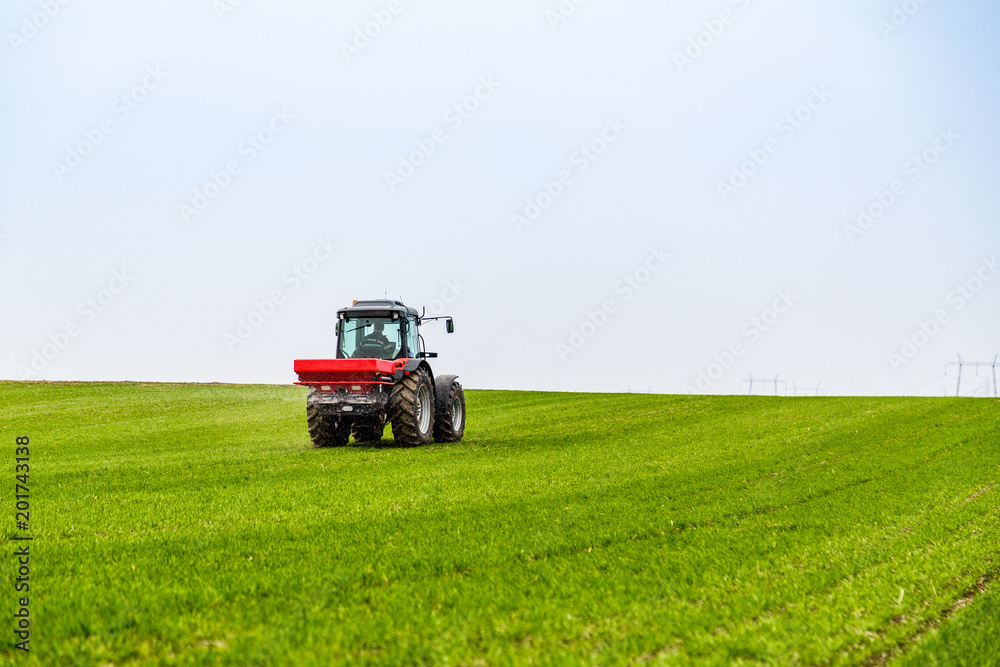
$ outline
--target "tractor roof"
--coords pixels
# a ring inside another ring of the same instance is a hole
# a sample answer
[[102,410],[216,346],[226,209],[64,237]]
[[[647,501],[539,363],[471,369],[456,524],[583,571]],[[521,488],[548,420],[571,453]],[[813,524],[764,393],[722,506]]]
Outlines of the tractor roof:
[[416,317],[420,314],[413,308],[406,306],[401,301],[385,300],[355,300],[352,305],[338,310],[338,315],[343,314],[348,317],[363,317],[367,316],[372,317],[386,316],[392,312],[396,312],[405,315]]

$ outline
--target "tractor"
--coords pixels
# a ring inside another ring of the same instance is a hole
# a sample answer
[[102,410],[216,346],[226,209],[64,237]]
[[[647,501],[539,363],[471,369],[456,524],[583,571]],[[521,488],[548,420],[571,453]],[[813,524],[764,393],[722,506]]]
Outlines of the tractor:
[[336,324],[337,350],[335,359],[296,360],[293,365],[299,384],[309,387],[306,406],[308,431],[314,447],[346,446],[352,434],[356,443],[373,443],[381,441],[386,424],[390,424],[396,446],[417,446],[435,442],[457,442],[463,437],[466,415],[464,392],[455,375],[434,376],[427,359],[437,358],[437,353],[427,352],[419,327],[427,321],[444,319],[448,334],[455,332],[452,317],[427,317],[397,300],[354,301],[351,306],[338,310]]

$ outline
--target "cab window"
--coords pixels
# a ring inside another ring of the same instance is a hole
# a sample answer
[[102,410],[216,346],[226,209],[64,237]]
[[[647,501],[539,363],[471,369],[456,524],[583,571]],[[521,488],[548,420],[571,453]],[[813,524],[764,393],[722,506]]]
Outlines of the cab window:
[[409,358],[415,358],[418,352],[420,351],[418,337],[418,329],[414,318],[408,316],[405,320],[405,333]]
[[395,359],[402,352],[402,342],[400,321],[387,317],[364,317],[362,318],[346,318],[341,321],[338,351],[338,358],[368,358]]

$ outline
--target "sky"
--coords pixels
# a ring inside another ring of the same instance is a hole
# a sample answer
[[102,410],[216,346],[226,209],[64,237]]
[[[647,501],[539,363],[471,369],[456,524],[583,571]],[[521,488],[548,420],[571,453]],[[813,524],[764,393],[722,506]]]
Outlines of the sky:
[[[0,14],[0,379],[291,383],[293,359],[333,357],[335,312],[355,299],[390,298],[456,320],[453,335],[438,321],[423,327],[435,372],[458,374],[466,388],[717,394],[943,395],[956,393],[958,361],[992,362],[1000,352],[1000,166],[1000,5],[982,0],[694,1],[512,0],[502,3],[395,0],[343,3],[248,0],[155,0],[140,3],[9,0]],[[959,390],[965,397],[993,394],[992,368],[967,366]]]

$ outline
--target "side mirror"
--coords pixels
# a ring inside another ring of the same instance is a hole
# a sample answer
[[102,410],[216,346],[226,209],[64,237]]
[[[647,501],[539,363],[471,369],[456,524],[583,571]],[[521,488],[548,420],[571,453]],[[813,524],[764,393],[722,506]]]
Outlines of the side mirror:
[[449,318],[446,321],[446,330],[448,334],[454,333],[454,324],[453,319]]

